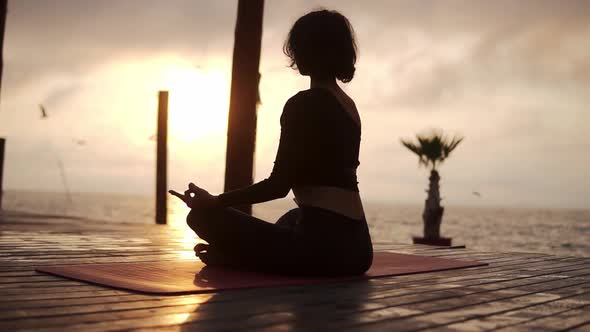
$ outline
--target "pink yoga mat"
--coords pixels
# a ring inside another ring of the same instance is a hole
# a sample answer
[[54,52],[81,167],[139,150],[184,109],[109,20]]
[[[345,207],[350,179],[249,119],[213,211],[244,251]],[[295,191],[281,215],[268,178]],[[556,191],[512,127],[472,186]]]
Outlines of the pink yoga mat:
[[70,265],[38,267],[37,271],[111,287],[121,289],[154,294],[176,294],[199,293],[231,289],[284,286],[343,281],[430,272],[488,265],[479,262],[382,252],[376,252],[374,256],[373,265],[365,275],[352,277],[338,278],[313,278],[293,277],[251,272],[214,267],[207,267],[199,261],[174,261],[98,264]]

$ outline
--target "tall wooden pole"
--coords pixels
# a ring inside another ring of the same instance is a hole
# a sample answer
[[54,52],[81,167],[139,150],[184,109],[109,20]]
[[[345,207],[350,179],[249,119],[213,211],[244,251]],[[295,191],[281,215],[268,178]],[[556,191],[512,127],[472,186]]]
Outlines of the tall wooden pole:
[[6,20],[7,4],[7,0],[0,0],[0,92],[1,90],[2,83],[3,65],[3,44],[4,40],[5,24]]
[[[254,157],[256,133],[259,68],[261,46],[264,0],[239,0],[235,33],[232,69],[232,76],[227,138],[225,181],[225,192],[253,184]],[[247,213],[251,213],[251,205],[235,207]]]
[[[0,0],[0,92],[2,84],[3,62],[3,47],[5,27],[6,16],[7,6],[7,0]],[[3,170],[4,162],[5,142],[5,138],[0,138],[0,209],[2,209],[3,183]]]
[[168,91],[160,91],[158,97],[158,110],[157,133],[156,183],[156,224],[167,224],[167,137],[168,99]]
[[4,160],[5,146],[5,142],[6,140],[4,138],[0,138],[0,211],[2,208],[3,188],[3,172]]

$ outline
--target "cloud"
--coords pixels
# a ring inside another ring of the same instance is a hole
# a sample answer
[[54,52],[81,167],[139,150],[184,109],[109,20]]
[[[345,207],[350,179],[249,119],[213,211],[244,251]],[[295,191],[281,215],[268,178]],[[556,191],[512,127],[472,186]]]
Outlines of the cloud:
[[99,1],[62,0],[56,1],[23,1],[12,1],[8,9],[5,45],[5,81],[9,94],[28,82],[47,75],[64,74],[82,75],[100,65],[115,59],[174,51],[193,58],[196,64],[203,57],[231,52],[236,6],[235,1],[214,1],[206,2],[184,1],[117,1],[113,0]]
[[[416,158],[399,144],[399,139],[434,126],[467,138],[443,167],[444,190],[448,203],[470,202],[474,185],[487,192],[485,203],[499,205],[512,202],[523,204],[550,203],[582,206],[590,191],[588,159],[582,152],[590,143],[585,124],[589,121],[590,94],[585,93],[590,82],[590,23],[590,1],[341,1],[266,1],[264,22],[261,91],[264,103],[259,112],[256,179],[265,178],[272,166],[278,133],[277,120],[285,100],[295,92],[306,88],[308,81],[289,69],[280,49],[290,26],[302,14],[321,5],[338,10],[349,17],[356,31],[360,48],[357,76],[346,88],[355,99],[363,117],[363,136],[359,177],[364,198],[419,202],[423,200],[427,172],[416,169]],[[224,66],[229,74],[237,1],[142,0],[137,1],[22,0],[10,2],[5,43],[5,71],[0,118],[0,130],[9,136],[8,187],[20,188],[53,176],[39,168],[50,160],[44,142],[49,132],[72,175],[72,186],[80,190],[106,190],[120,183],[129,183],[127,190],[152,192],[153,144],[145,139],[154,132],[154,77],[137,79],[155,59],[167,58],[202,66]],[[212,141],[174,142],[172,182],[179,184],[187,177],[203,179],[213,188],[222,188],[224,141],[216,142],[217,152],[205,157],[198,156]],[[38,103],[45,103],[58,127],[38,120]],[[88,139],[85,148],[72,147],[72,135]],[[49,179],[46,188],[61,184]]]

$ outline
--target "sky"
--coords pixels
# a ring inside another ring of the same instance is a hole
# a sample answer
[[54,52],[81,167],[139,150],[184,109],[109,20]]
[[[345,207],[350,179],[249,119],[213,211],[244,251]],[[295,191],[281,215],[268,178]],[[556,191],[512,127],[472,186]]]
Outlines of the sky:
[[[336,9],[349,18],[356,33],[360,53],[354,80],[342,86],[355,101],[361,114],[363,130],[358,175],[361,194],[366,201],[421,204],[425,198],[429,171],[418,167],[418,158],[400,144],[400,138],[410,138],[431,128],[441,128],[446,134],[466,137],[440,168],[443,205],[506,206],[585,208],[590,200],[590,112],[590,1],[293,1],[266,0],[259,85],[263,105],[259,107],[255,180],[267,178],[272,167],[280,132],[279,118],[286,99],[309,86],[308,79],[289,68],[281,47],[292,23],[299,17],[316,8]],[[153,195],[155,184],[155,144],[150,138],[156,130],[157,90],[170,89],[169,181],[171,188],[183,189],[190,180],[217,195],[223,188],[226,124],[237,1],[132,0],[9,0],[4,49],[4,70],[0,106],[0,136],[7,138],[4,189],[44,191],[64,191],[59,166],[61,162],[71,191]],[[40,118],[39,104],[46,108],[49,117]]]

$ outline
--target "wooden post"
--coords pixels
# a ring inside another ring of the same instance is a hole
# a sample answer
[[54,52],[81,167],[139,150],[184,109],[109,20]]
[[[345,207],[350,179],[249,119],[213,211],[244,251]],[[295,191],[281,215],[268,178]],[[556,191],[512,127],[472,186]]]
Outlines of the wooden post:
[[[7,0],[0,0],[0,92],[2,84],[3,64],[3,47],[5,27],[6,16],[7,6]],[[3,173],[5,145],[5,139],[0,137],[0,210],[2,209],[3,187]]]
[[159,91],[158,98],[158,109],[157,132],[157,149],[156,172],[156,224],[167,224],[167,135],[168,91]]
[[[239,0],[235,34],[232,68],[232,77],[227,139],[225,179],[224,191],[228,191],[247,186],[253,183],[254,158],[256,133],[259,67],[261,48],[262,28],[264,0]],[[251,213],[251,205],[234,207],[247,213]]]
[[0,138],[0,210],[2,209],[3,189],[3,169],[4,163],[5,145],[5,141],[7,141],[3,138]]
[[5,24],[6,20],[7,4],[7,0],[0,0],[0,92],[1,90],[2,83],[3,65],[3,44],[4,40]]

